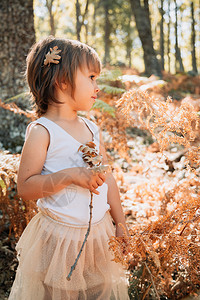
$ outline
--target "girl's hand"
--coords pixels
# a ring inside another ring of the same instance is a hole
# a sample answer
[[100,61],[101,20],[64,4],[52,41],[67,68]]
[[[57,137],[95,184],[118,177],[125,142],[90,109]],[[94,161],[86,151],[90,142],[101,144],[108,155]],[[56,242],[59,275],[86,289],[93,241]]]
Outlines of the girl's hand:
[[122,247],[122,251],[124,255],[128,255],[129,254],[131,250],[129,242],[130,240],[130,235],[128,230],[125,224],[121,225],[120,224],[116,226],[116,237],[119,237],[120,238],[120,242]]
[[76,168],[72,168],[75,169],[71,172],[73,173],[72,178],[72,183],[81,187],[89,189],[91,192],[96,194],[99,195],[99,193],[96,189],[100,186],[105,182],[106,176],[102,173],[94,173],[90,170],[84,167],[78,167]]
[[118,224],[116,227],[116,234],[115,232],[116,237],[129,236],[129,233],[127,228],[126,225],[124,225]]

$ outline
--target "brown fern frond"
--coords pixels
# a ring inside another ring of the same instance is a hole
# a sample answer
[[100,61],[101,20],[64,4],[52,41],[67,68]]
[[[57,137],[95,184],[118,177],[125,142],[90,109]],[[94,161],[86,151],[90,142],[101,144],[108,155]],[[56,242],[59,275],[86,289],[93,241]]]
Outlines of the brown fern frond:
[[35,112],[29,111],[25,111],[18,107],[14,102],[8,104],[4,103],[0,98],[0,107],[1,107],[12,112],[16,114],[25,115],[25,116],[33,121],[37,118],[36,117],[34,113]]

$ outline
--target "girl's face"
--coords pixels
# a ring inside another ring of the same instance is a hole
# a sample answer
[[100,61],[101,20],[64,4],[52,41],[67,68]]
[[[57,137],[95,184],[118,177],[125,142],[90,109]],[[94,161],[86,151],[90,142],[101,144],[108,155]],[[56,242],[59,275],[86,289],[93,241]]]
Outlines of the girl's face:
[[96,80],[98,76],[95,72],[91,71],[86,67],[82,68],[82,69],[78,68],[77,71],[75,81],[75,85],[76,85],[74,94],[74,98],[77,111],[80,110],[85,111],[89,111],[94,103],[97,97],[97,93],[99,92],[99,89],[97,85]]

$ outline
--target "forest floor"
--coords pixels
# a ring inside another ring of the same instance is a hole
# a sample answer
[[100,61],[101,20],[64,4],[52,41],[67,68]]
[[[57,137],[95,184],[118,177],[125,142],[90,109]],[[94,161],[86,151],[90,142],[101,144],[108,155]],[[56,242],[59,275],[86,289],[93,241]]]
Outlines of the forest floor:
[[[184,164],[185,160],[184,152],[184,148],[173,144],[168,150],[161,154],[157,142],[153,140],[150,142],[147,134],[141,130],[129,129],[128,133],[128,144],[130,151],[131,162],[128,163],[126,160],[117,156],[113,158],[116,172],[114,174],[120,191],[123,208],[126,216],[127,223],[130,228],[139,224],[143,226],[158,219],[161,213],[163,195],[179,182],[184,181],[187,176],[187,171]],[[132,87],[139,87],[143,86],[144,90],[149,90],[162,99],[168,95],[173,97],[175,105],[180,105],[181,102],[185,101],[194,105],[196,111],[200,111],[200,91],[196,83],[193,78],[186,76],[171,78],[166,76],[165,81],[173,84],[169,90],[163,90],[163,85],[159,83],[156,78],[147,79],[133,74],[134,77],[125,78],[127,88]],[[4,229],[0,235],[0,300],[7,300],[15,274],[15,271],[17,266],[17,262],[15,250],[15,240],[13,235],[8,238],[9,229]],[[169,202],[168,211],[173,210],[174,204]],[[193,299],[194,297],[190,296],[184,299]],[[162,89],[158,88],[160,84],[162,85]],[[199,296],[194,299],[200,299]],[[125,74],[130,76],[131,74]]]
[[[166,157],[158,152],[158,147],[156,143],[148,146],[144,144],[144,137],[132,135],[129,140],[132,156],[132,166],[121,159],[116,160],[114,163],[120,167],[115,175],[120,191],[123,207],[126,217],[127,223],[130,228],[139,224],[142,226],[155,220],[160,216],[160,212],[163,194],[173,187],[177,182],[177,180],[184,180],[184,178],[186,171],[184,167],[184,157],[182,149],[171,149],[171,152],[165,153],[172,163],[166,162]],[[6,300],[8,296],[15,274],[15,270],[17,266],[17,262],[15,250],[15,240],[13,235],[8,240],[8,230],[4,230],[0,236],[0,300]],[[173,203],[171,203],[171,209],[173,209]],[[188,297],[187,299],[193,299],[193,297]]]

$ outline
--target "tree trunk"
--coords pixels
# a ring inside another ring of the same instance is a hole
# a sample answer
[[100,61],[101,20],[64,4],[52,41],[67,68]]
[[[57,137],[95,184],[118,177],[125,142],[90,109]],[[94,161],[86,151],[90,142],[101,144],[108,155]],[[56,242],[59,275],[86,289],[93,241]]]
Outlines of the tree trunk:
[[84,24],[85,30],[85,43],[88,44],[88,23],[86,23]]
[[79,0],[76,0],[76,28],[77,40],[81,41],[80,40],[81,24],[81,16],[80,5]]
[[131,62],[132,58],[131,54],[132,50],[132,46],[131,31],[132,30],[131,25],[131,13],[129,10],[127,13],[128,24],[126,28],[127,35],[125,39],[126,53],[126,57],[128,64],[129,68],[131,68]]
[[130,37],[127,38],[129,38],[126,44],[126,57],[128,61],[128,65],[130,69],[132,65],[132,39],[131,41]]
[[[30,48],[35,41],[34,21],[33,14],[33,0],[0,0],[0,45],[1,49],[0,54],[0,99],[4,100],[23,93],[28,89],[24,78],[24,74],[26,63],[26,57]],[[0,144],[1,149],[16,153],[21,151],[24,140],[25,127],[27,126],[27,122],[31,122],[25,116],[13,113],[0,107],[0,122],[1,126],[0,135]],[[18,97],[15,101],[21,108],[26,109],[26,108],[30,109],[30,104],[27,98],[22,97]]]
[[95,39],[96,33],[96,21],[97,7],[97,3],[95,0],[93,3],[93,8],[94,6],[93,10],[94,8],[93,14],[93,18],[92,31],[92,35]]
[[136,25],[138,32],[142,45],[144,53],[144,55],[145,73],[149,76],[152,74],[154,74],[160,77],[161,77],[161,70],[160,65],[157,59],[155,51],[153,46],[153,42],[151,29],[150,16],[149,9],[148,0],[144,0],[144,4],[142,7],[140,0],[130,0],[131,5],[133,14],[135,18]]
[[110,43],[111,45],[110,36],[110,27],[111,25],[109,19],[109,8],[110,4],[108,0],[104,0],[103,2],[105,18],[104,33],[104,59],[103,61],[104,65],[105,65],[110,62]]
[[167,44],[167,48],[168,64],[168,71],[170,74],[171,69],[171,65],[170,67],[171,61],[171,50],[170,35],[171,19],[170,13],[171,9],[170,4],[171,4],[171,0],[168,0],[168,31]]
[[164,33],[163,29],[164,21],[164,16],[163,1],[165,0],[161,0],[160,15],[161,13],[160,29],[160,47],[161,63],[161,69],[164,70]]
[[182,60],[181,53],[180,49],[178,45],[178,20],[177,13],[178,9],[176,0],[174,0],[175,6],[175,67],[176,73],[180,72],[184,72],[184,68]]
[[194,3],[195,2],[191,1],[191,17],[192,21],[191,28],[191,47],[192,51],[191,49],[192,61],[192,65],[193,73],[196,74],[198,73],[197,67],[196,56],[196,49],[195,45],[196,39],[195,27],[194,10]]
[[33,0],[1,0],[0,7],[0,26],[1,30],[0,37],[0,45],[1,49],[0,54],[0,63],[1,68],[0,77],[0,99],[6,99],[23,92],[25,84],[24,80],[25,62],[26,56],[30,47],[35,41],[35,35],[33,13]]
[[51,35],[55,36],[56,31],[55,26],[55,22],[53,13],[52,9],[54,0],[46,0],[46,6],[48,10],[49,16],[50,32]]
[[84,13],[83,14],[82,16],[81,11],[81,6],[79,2],[79,0],[76,0],[76,26],[77,40],[81,41],[80,40],[80,35],[82,27],[84,24],[85,18],[87,14],[88,10],[89,2],[89,0],[87,0]]

